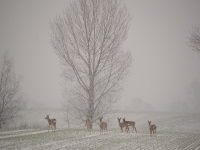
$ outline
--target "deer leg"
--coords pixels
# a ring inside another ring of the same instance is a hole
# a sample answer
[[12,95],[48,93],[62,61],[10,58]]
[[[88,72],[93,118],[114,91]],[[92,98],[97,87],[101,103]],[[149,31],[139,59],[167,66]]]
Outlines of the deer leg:
[[127,125],[126,128],[127,134],[129,130],[129,127]]

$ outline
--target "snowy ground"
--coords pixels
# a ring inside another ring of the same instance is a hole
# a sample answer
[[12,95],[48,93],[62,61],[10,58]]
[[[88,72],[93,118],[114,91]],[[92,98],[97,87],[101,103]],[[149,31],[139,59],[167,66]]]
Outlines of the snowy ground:
[[[98,126],[96,125],[94,130],[90,132],[85,129],[84,124],[80,124],[78,128],[68,129],[66,122],[62,118],[62,111],[58,110],[51,110],[51,115],[58,120],[57,130],[48,132],[47,128],[47,122],[44,118],[48,110],[26,110],[24,113],[24,121],[28,124],[36,124],[45,123],[40,126],[43,128],[33,129],[0,129],[0,150],[8,150],[19,149],[30,150],[35,149],[39,150],[48,149],[59,149],[82,150],[86,149],[87,150],[91,149],[98,150],[119,150],[123,149],[134,150],[190,150],[196,150],[200,149],[200,114],[186,113],[177,113],[155,112],[118,112],[117,117],[125,117],[129,120],[134,120],[136,123],[137,133],[133,132],[125,133],[121,133],[117,123],[117,119],[114,116],[113,120],[110,120],[108,124],[109,129],[104,135],[100,135]],[[150,138],[147,120],[152,120],[153,123],[157,125],[157,135]]]

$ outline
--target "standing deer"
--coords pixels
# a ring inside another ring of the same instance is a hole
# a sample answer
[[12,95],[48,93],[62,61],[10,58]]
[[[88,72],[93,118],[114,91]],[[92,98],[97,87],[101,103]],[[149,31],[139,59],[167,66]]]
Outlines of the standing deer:
[[152,131],[154,135],[154,132],[156,135],[156,130],[157,126],[155,125],[151,125],[151,121],[148,121],[150,132],[150,136],[152,136]]
[[107,123],[106,122],[102,122],[103,117],[98,118],[100,119],[100,134],[101,136],[101,131],[103,135],[103,131],[107,130]]
[[133,121],[126,121],[124,116],[123,121],[123,122],[125,125],[127,133],[128,133],[129,130],[129,126],[132,126],[133,128],[133,132],[135,128],[136,134],[137,132],[136,127],[135,126],[135,122]]
[[[49,127],[48,131],[49,133],[49,129],[52,128],[52,125],[54,126],[54,130],[55,132],[56,126],[56,119],[50,119],[48,114],[45,119],[47,119],[48,123],[49,123]],[[53,129],[52,129],[52,130],[53,130]]]
[[119,127],[120,127],[122,132],[123,132],[123,127],[124,129],[125,125],[122,121],[122,123],[120,122],[121,118],[116,118],[118,119]]
[[92,127],[92,121],[91,123],[90,119],[86,119],[88,120],[85,120],[85,126],[87,126],[87,130],[90,131],[91,131]]

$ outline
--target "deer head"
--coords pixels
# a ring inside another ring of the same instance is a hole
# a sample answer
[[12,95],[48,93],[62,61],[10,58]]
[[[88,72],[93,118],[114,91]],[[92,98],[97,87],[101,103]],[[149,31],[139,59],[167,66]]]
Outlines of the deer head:
[[47,115],[45,119],[49,119],[49,115]]
[[117,118],[119,123],[120,123],[121,118]]
[[125,122],[125,116],[123,119],[123,122]]
[[151,125],[151,121],[148,121],[149,125]]
[[103,118],[103,117],[99,117],[100,121],[101,123]]

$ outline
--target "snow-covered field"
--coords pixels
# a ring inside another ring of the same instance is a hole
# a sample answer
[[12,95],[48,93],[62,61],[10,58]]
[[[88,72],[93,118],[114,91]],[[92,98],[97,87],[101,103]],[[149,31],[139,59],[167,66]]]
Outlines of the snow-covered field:
[[[80,149],[82,150],[86,149],[87,150],[91,149],[98,150],[122,150],[120,149],[136,150],[134,149],[143,150],[196,150],[200,149],[200,114],[188,113],[178,113],[156,112],[127,112],[121,111],[116,114],[113,118],[108,121],[108,131],[103,135],[99,135],[99,128],[97,124],[96,124],[94,129],[90,132],[85,129],[84,123],[78,125],[74,128],[76,126],[71,125],[73,128],[68,129],[67,123],[64,121],[63,111],[54,109],[36,110],[30,110],[32,109],[23,111],[23,118],[18,119],[18,123],[13,124],[13,127],[25,123],[27,124],[28,129],[0,129],[0,149],[2,150],[7,149],[11,150],[16,149],[25,149],[29,150],[36,149],[65,149],[76,150]],[[118,124],[116,117],[126,117],[127,120],[134,120],[136,123],[137,133],[133,132],[125,133],[121,133]],[[47,128],[48,126],[47,121],[43,118],[45,118],[46,114],[50,114],[50,118],[57,118],[57,130],[48,132]],[[148,124],[147,120],[151,120],[153,124],[157,124],[157,135],[150,137],[149,133]],[[106,120],[106,115],[104,120]],[[33,128],[31,128],[31,124]]]

